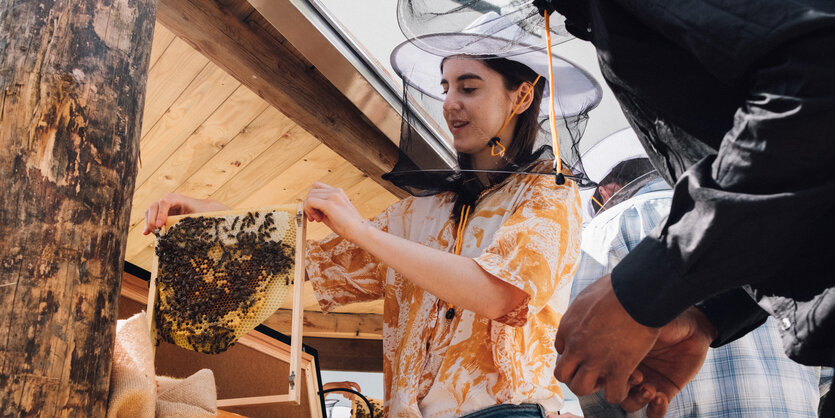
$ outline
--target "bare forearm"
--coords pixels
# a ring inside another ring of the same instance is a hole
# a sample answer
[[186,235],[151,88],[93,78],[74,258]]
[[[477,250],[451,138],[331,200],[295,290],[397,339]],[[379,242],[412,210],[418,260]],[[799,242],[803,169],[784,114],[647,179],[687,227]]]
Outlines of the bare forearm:
[[523,291],[493,276],[484,270],[471,258],[448,253],[413,242],[379,230],[368,225],[354,238],[355,243],[401,274],[408,280],[450,304],[469,310],[491,319],[499,318],[520,305],[527,296]]

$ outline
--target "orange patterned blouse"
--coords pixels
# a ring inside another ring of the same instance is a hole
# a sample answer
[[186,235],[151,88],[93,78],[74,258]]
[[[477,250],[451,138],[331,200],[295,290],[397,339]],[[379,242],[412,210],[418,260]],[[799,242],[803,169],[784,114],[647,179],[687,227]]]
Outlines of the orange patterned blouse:
[[[559,321],[567,306],[571,280],[578,260],[581,228],[580,199],[574,182],[557,187],[552,176],[524,175],[516,174],[482,195],[466,224],[461,255],[471,257],[486,271],[529,294],[527,301],[502,318],[491,320],[466,310],[456,309],[453,319],[445,319],[448,304],[416,286],[357,246],[335,235],[309,244],[307,271],[322,309],[327,312],[340,305],[385,298],[383,338],[386,417],[445,417],[462,415],[497,404],[532,402],[541,404],[550,412],[556,412],[563,404],[562,395],[553,373],[556,355],[553,343]],[[449,192],[427,197],[407,198],[391,206],[371,221],[379,229],[430,247],[453,252],[455,228],[451,215],[454,197]]]

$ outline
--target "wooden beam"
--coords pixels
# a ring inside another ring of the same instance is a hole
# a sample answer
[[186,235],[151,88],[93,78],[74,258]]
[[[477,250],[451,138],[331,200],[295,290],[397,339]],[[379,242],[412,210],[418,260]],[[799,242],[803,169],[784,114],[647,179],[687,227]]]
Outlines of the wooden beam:
[[[314,311],[304,311],[303,333],[305,340],[309,337],[358,339],[382,339],[383,320],[382,315],[376,314],[332,313],[326,314]],[[279,309],[263,323],[265,325],[282,333],[289,334],[292,316],[290,309]]]
[[4,191],[0,206],[0,350],[0,416],[106,416],[123,259],[139,153],[141,125],[157,0],[121,1],[87,0],[83,1],[0,2],[0,190]]
[[317,70],[272,36],[249,26],[227,11],[214,0],[163,0],[159,2],[158,21],[232,75],[340,155],[397,196],[404,197],[407,193],[380,178],[382,174],[390,171],[398,157],[397,147],[352,103]]
[[316,349],[318,353],[320,370],[372,372],[383,372],[383,354],[382,341],[376,340],[342,339],[330,338],[304,338],[306,344]]
[[283,394],[277,395],[251,397],[224,399],[217,399],[217,407],[224,408],[239,407],[244,406],[248,407],[253,406],[264,406],[295,403],[290,394]]
[[219,418],[246,418],[242,415],[241,415],[230,412],[220,409],[218,409],[217,413]]
[[122,279],[121,296],[126,298],[143,304],[147,303],[149,291],[149,283],[146,281],[127,272],[124,272]]

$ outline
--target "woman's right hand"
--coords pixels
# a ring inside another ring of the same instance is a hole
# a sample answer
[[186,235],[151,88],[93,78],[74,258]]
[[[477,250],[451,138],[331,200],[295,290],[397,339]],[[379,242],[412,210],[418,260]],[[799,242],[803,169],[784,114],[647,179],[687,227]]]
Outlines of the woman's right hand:
[[213,211],[228,210],[229,207],[220,202],[206,199],[198,199],[175,193],[171,193],[166,195],[161,199],[151,204],[145,212],[146,225],[143,234],[146,235],[163,226],[170,215],[192,214]]

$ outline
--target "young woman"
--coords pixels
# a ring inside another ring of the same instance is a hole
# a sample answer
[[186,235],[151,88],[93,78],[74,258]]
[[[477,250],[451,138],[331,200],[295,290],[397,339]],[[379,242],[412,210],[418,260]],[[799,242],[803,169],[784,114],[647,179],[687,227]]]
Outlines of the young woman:
[[[307,272],[323,311],[354,302],[384,299],[384,364],[386,416],[456,417],[499,405],[495,412],[507,416],[542,416],[546,412],[556,413],[562,405],[562,396],[552,370],[557,356],[552,342],[570,291],[570,282],[579,254],[580,202],[574,181],[557,186],[552,175],[512,174],[497,178],[495,174],[473,174],[486,186],[474,200],[448,192],[426,197],[409,197],[393,205],[370,222],[362,218],[342,190],[320,183],[314,184],[304,203],[308,219],[328,225],[335,233],[321,241],[309,243]],[[535,84],[538,74],[521,63],[505,59],[476,59],[453,55],[442,62],[443,112],[463,168],[481,170],[506,169],[509,163],[547,170],[554,161],[537,160],[533,149],[544,82]],[[148,208],[146,234],[163,224],[169,214],[224,209],[220,203],[170,194]],[[506,152],[498,157],[490,140],[497,132]]]

